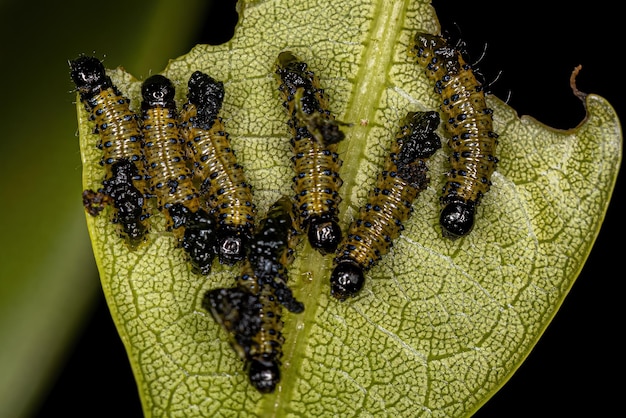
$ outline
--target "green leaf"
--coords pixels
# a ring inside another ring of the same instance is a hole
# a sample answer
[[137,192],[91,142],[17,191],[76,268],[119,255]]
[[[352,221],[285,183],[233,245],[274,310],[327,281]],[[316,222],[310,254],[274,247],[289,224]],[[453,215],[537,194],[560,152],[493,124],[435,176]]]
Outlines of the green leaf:
[[[589,94],[586,99],[587,119],[575,129],[559,132],[517,113],[494,96],[487,99],[494,112],[495,129],[500,135],[499,162],[492,188],[479,208],[474,232],[457,242],[442,238],[438,225],[438,195],[446,168],[446,150],[439,151],[430,161],[431,184],[415,203],[415,212],[391,252],[370,273],[361,295],[342,303],[330,297],[328,280],[332,262],[302,244],[290,272],[290,284],[306,308],[303,314],[284,313],[285,341],[281,384],[273,395],[260,395],[248,383],[242,364],[229,345],[227,337],[201,305],[202,295],[211,288],[231,286],[239,270],[216,265],[208,278],[193,274],[172,234],[163,232],[163,216],[154,214],[148,244],[131,253],[117,236],[107,211],[87,221],[105,295],[134,371],[146,416],[215,416],[220,415],[295,416],[339,415],[360,416],[470,416],[508,380],[531,350],[555,314],[580,271],[598,233],[612,193],[621,160],[622,136],[616,113],[603,98]],[[226,95],[223,115],[235,149],[253,188],[261,216],[278,196],[291,193],[289,133],[274,74],[277,53],[288,48],[308,63],[329,95],[331,110],[342,121],[353,122],[340,146],[342,187],[341,221],[344,230],[362,204],[380,168],[386,151],[407,111],[438,109],[438,99],[424,73],[407,55],[409,39],[417,31],[438,32],[438,24],[432,8],[424,1],[387,2],[382,0],[344,1],[326,7],[312,1],[271,1],[239,2],[240,21],[233,40],[221,46],[198,45],[188,54],[171,62],[163,73],[176,83],[178,104],[183,104],[188,76],[199,69],[225,82]],[[92,129],[82,108],[78,108],[85,188],[97,188],[103,176]],[[140,82],[118,68],[110,73],[138,110]]]

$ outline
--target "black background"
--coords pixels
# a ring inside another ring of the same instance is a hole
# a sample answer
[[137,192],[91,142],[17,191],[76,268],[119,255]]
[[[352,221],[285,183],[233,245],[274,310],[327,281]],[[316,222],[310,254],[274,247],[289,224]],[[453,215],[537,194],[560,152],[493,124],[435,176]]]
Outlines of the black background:
[[[583,65],[577,80],[579,90],[604,96],[623,119],[624,99],[623,67],[617,66],[623,55],[618,9],[605,0],[589,3],[584,9],[573,6],[574,2],[529,0],[523,2],[439,0],[433,2],[443,28],[466,41],[471,58],[477,59],[484,54],[477,65],[494,95],[504,99],[521,115],[527,114],[552,127],[566,129],[576,127],[584,118],[584,109],[580,100],[573,95],[569,86],[569,77],[575,65]],[[563,416],[590,414],[602,416],[621,409],[621,382],[623,353],[618,342],[623,330],[621,302],[623,273],[618,262],[618,247],[622,255],[624,230],[620,213],[624,214],[623,180],[620,176],[601,232],[582,272],[555,318],[528,358],[505,386],[477,413],[474,417]],[[85,413],[84,405],[89,405],[94,416],[111,416],[140,417],[142,413],[134,381],[125,351],[114,327],[102,295],[94,311],[36,416],[47,417]],[[222,43],[230,37],[236,16],[232,2],[223,2],[210,14],[211,22],[196,43]]]

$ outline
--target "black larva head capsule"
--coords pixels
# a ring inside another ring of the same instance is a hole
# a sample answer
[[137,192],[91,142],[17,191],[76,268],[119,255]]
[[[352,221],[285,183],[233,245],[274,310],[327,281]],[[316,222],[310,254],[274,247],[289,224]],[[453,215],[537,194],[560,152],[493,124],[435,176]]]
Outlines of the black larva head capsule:
[[334,252],[341,241],[342,237],[341,229],[335,221],[327,219],[324,217],[312,217],[309,224],[308,231],[308,238],[310,245],[324,255]]
[[106,74],[105,69],[101,61],[94,57],[82,56],[70,62],[71,72],[71,77],[80,93],[83,98],[87,98],[101,90],[112,86],[111,80]]
[[224,228],[218,230],[218,238],[217,236],[218,246],[219,260],[221,264],[233,265],[239,261],[243,260],[246,255],[246,250],[248,246],[248,237],[238,228]]
[[166,77],[157,74],[150,77],[143,82],[142,87],[142,97],[143,99],[142,106],[150,108],[161,106],[171,108],[175,108],[175,103],[174,99],[175,93],[175,89],[171,81]]
[[452,239],[456,239],[469,233],[473,229],[474,221],[475,205],[471,203],[459,202],[453,202],[446,205],[442,210],[440,216],[440,224],[442,228],[442,235],[447,238]]
[[261,393],[273,393],[280,380],[280,370],[276,360],[265,360],[255,359],[250,362],[248,373],[251,384]]
[[332,272],[330,280],[331,288],[331,295],[340,300],[343,301],[349,297],[355,296],[363,287],[365,281],[362,267],[350,261],[340,261]]

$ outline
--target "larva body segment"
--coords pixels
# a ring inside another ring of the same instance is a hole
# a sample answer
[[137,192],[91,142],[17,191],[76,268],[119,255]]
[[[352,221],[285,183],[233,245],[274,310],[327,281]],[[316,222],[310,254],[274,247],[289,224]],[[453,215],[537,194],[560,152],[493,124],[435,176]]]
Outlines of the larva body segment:
[[[174,96],[175,92],[174,87],[170,80],[160,75],[153,75],[144,81],[142,88],[142,125],[145,144],[145,153],[148,164],[148,170],[151,180],[151,192],[156,196],[159,209],[167,212],[172,205],[176,203],[184,204],[191,212],[196,212],[200,207],[199,195],[193,182],[191,170],[187,166],[186,156],[183,139],[178,126],[178,116]],[[169,227],[173,226],[170,216]]]

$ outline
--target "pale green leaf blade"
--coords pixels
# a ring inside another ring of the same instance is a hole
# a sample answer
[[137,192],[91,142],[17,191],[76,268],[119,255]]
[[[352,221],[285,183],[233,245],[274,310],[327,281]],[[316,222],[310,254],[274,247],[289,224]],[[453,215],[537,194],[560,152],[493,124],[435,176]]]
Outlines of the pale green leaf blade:
[[[238,270],[216,267],[208,279],[193,274],[171,235],[163,231],[163,218],[155,215],[149,244],[131,253],[116,236],[106,212],[88,223],[106,297],[129,355],[147,416],[227,416],[238,412],[251,415],[467,416],[477,409],[508,379],[526,357],[557,310],[582,267],[594,241],[610,199],[621,160],[622,136],[618,119],[610,105],[599,96],[587,96],[588,118],[576,130],[556,131],[527,118],[518,119],[514,111],[494,97],[488,99],[495,112],[495,129],[500,135],[500,164],[493,178],[494,185],[480,207],[476,227],[468,237],[452,242],[441,238],[438,226],[438,195],[446,168],[445,149],[437,153],[430,163],[431,184],[415,204],[415,214],[391,252],[371,273],[361,296],[341,304],[329,296],[328,278],[332,261],[302,246],[291,270],[290,283],[307,308],[302,315],[284,314],[286,342],[282,383],[275,394],[260,396],[248,383],[242,366],[221,330],[199,305],[205,290],[231,285]],[[216,47],[199,45],[187,55],[171,62],[164,73],[176,82],[180,104],[184,99],[186,81],[193,70],[202,70],[226,83],[224,117],[236,151],[253,186],[261,215],[280,194],[290,194],[289,133],[273,73],[275,58],[286,47],[308,62],[328,94],[332,111],[343,121],[354,122],[340,148],[344,185],[341,221],[344,229],[362,204],[402,118],[410,110],[437,109],[438,100],[424,74],[407,56],[408,42],[414,31],[438,31],[435,12],[425,2],[336,2],[330,7],[312,2],[259,1],[240,4],[240,22],[232,42]],[[94,136],[79,106],[85,187],[96,188],[102,177]],[[140,83],[119,69],[110,73],[138,109]]]

